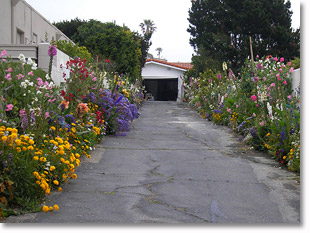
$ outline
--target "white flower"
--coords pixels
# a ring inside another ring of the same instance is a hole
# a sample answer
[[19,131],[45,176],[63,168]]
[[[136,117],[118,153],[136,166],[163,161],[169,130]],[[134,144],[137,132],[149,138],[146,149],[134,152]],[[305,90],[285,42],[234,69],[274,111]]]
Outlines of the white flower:
[[20,58],[18,59],[24,63],[22,64],[26,63],[26,59],[24,55],[23,54],[19,54],[18,58]]
[[27,64],[30,65],[32,65],[34,63],[30,57],[27,59]]
[[33,63],[31,68],[32,70],[36,70],[37,68],[37,64],[35,63]]
[[225,62],[224,61],[222,65],[223,71],[226,71],[227,69],[227,63]]

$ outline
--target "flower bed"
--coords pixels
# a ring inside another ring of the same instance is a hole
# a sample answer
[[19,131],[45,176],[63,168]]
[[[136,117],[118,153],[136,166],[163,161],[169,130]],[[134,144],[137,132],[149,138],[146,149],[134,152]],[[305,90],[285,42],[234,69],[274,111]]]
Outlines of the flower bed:
[[258,59],[252,63],[247,60],[241,72],[237,76],[223,63],[223,73],[209,70],[195,78],[191,77],[185,80],[185,100],[200,113],[202,117],[213,121],[217,124],[229,125],[239,136],[240,141],[244,141],[249,144],[255,149],[268,152],[274,158],[295,172],[300,172],[300,95],[299,90],[292,91],[291,84],[291,74],[294,69],[289,61],[286,65],[283,59],[269,56],[263,59]]
[[[115,74],[111,75],[98,68],[97,64],[87,65],[86,61],[78,58],[68,61],[67,66],[70,70],[70,78],[64,76],[65,84],[63,89],[55,85],[45,72],[37,68],[36,64],[30,59],[20,56],[20,62],[13,62],[8,59],[6,52],[2,51],[0,57],[0,81],[1,85],[0,94],[1,101],[0,106],[0,218],[4,218],[9,215],[32,211],[41,210],[40,204],[44,201],[45,196],[55,190],[62,191],[62,184],[77,177],[75,170],[79,165],[83,156],[90,158],[90,153],[106,134],[124,135],[129,130],[130,122],[139,116],[138,109],[142,103],[142,95],[138,84],[130,84],[126,78]],[[60,208],[56,204],[53,206],[44,206],[43,211],[55,211]],[[55,56],[55,49],[51,46],[50,57]]]

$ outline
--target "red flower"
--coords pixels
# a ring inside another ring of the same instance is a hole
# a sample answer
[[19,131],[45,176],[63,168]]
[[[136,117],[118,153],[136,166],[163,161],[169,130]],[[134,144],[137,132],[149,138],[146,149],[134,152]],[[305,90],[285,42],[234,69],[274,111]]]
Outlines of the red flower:
[[61,92],[61,96],[63,97],[67,94],[66,93],[63,89]]
[[110,60],[108,59],[105,60],[107,61],[105,62],[110,63]]

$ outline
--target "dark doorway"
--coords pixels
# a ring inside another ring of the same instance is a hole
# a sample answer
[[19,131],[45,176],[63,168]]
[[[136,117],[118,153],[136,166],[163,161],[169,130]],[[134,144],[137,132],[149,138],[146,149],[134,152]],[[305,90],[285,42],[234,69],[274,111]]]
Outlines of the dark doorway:
[[178,78],[173,78],[175,79],[147,79],[143,81],[143,85],[145,86],[147,93],[151,93],[154,98],[155,101],[175,101],[177,100],[178,92]]

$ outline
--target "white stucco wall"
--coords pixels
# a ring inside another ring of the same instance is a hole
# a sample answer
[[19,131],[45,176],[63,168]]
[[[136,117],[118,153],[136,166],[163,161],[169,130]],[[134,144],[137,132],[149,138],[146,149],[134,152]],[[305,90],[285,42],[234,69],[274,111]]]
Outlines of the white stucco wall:
[[298,88],[300,88],[300,68],[295,70],[294,71],[292,74],[292,90],[296,92],[297,92]]
[[[68,55],[57,49],[57,55],[53,57],[53,61],[51,77],[55,84],[60,85],[63,81],[64,83],[63,75],[64,71],[66,74],[66,78],[70,78],[70,70],[66,69],[66,63],[71,59]],[[51,44],[45,43],[43,43],[38,45],[38,67],[42,69],[48,73],[50,58],[48,55],[48,49],[50,45]],[[62,66],[63,68],[60,67]]]
[[148,62],[148,64],[147,62],[142,70],[142,78],[145,79],[169,79],[174,78],[178,79],[178,96],[177,100],[178,102],[182,102],[183,96],[182,85],[184,72],[187,70],[163,64],[152,62]]

